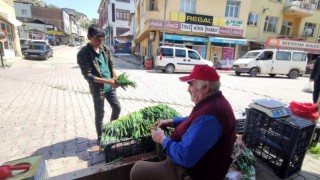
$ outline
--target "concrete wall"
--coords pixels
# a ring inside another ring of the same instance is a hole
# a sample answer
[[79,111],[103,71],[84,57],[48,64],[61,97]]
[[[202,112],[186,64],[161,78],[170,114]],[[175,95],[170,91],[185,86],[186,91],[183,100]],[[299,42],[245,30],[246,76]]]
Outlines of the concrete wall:
[[[31,4],[23,3],[14,2],[14,7],[16,15],[16,17],[29,18],[33,17],[32,16],[31,11]],[[22,14],[22,10],[25,10],[27,14]]]

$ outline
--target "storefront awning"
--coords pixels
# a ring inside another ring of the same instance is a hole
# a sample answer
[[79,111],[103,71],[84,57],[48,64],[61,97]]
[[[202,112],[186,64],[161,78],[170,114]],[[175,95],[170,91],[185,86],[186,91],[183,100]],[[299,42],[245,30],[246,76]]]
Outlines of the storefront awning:
[[246,45],[247,45],[247,40],[245,39],[236,39],[228,38],[214,37],[210,37],[209,40],[210,42],[219,43],[233,44]]
[[63,32],[52,30],[48,30],[47,33],[53,35],[63,35]]
[[13,18],[9,17],[6,13],[0,13],[0,18],[2,18],[9,23],[15,26],[21,26],[22,24],[23,23],[15,18]]
[[167,35],[166,33],[165,38],[165,39],[170,40],[188,41],[195,42],[208,42],[208,39],[207,38],[197,37],[184,36],[172,35]]

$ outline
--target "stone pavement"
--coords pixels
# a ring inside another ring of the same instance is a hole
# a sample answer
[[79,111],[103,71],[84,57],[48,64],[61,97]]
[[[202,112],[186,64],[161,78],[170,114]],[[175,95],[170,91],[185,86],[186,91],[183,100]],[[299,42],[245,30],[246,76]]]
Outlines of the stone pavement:
[[[75,57],[78,47],[65,47],[55,50],[54,57],[46,61],[21,60],[13,64],[10,68],[0,69],[0,115],[0,163],[21,158],[40,154],[44,156],[50,179],[72,179],[115,167],[112,165],[105,165],[103,153],[87,151],[89,147],[95,145],[96,135],[93,118],[94,116],[92,99],[86,82],[81,75]],[[188,93],[186,84],[179,82],[178,77],[186,73],[180,73],[168,74],[156,72],[152,70],[147,71],[138,69],[136,65],[115,57],[117,71],[129,73],[129,77],[137,81],[138,85],[137,89],[117,90],[122,107],[120,117],[147,106],[164,103],[175,108],[183,115],[187,115],[193,107]],[[304,102],[311,99],[311,94],[302,93],[301,90],[308,78],[300,78],[296,80],[290,80],[281,77],[275,78],[261,78],[236,77],[226,72],[220,74],[222,82],[222,90],[236,112],[243,111],[252,99],[268,97],[287,103],[293,100]],[[302,171],[289,178],[294,180],[303,179],[319,179],[320,165],[319,160],[307,155],[302,166]],[[270,168],[259,161],[257,168],[257,179],[278,179]],[[107,104],[105,122],[110,116],[110,109]],[[128,61],[133,59],[127,57]]]

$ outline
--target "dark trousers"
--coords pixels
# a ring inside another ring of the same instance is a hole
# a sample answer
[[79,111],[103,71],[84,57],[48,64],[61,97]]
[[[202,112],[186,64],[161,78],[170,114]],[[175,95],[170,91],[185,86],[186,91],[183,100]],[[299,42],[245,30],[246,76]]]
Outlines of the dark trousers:
[[314,81],[314,85],[313,98],[313,103],[317,103],[319,95],[320,87],[320,82],[316,81]]
[[112,111],[110,121],[112,121],[118,119],[121,110],[121,106],[119,101],[115,90],[109,90],[111,91],[107,92],[100,96],[93,97],[95,114],[95,121],[96,129],[98,137],[97,143],[99,146],[100,142],[102,133],[103,122],[104,114],[104,98],[106,98],[112,109]]

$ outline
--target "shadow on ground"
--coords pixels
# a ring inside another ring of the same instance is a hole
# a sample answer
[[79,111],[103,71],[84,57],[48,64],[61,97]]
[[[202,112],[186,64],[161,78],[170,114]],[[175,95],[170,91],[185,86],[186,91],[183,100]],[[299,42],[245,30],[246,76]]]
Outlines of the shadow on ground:
[[35,151],[32,155],[32,156],[41,155],[43,156],[45,160],[53,159],[57,159],[67,157],[74,157],[78,156],[80,160],[87,161],[89,165],[94,165],[103,162],[105,162],[105,156],[103,152],[104,151],[90,151],[90,147],[95,146],[96,144],[96,140],[92,140],[85,138],[81,137],[77,137],[79,138],[76,138],[65,141],[50,145],[50,146],[43,147]]

